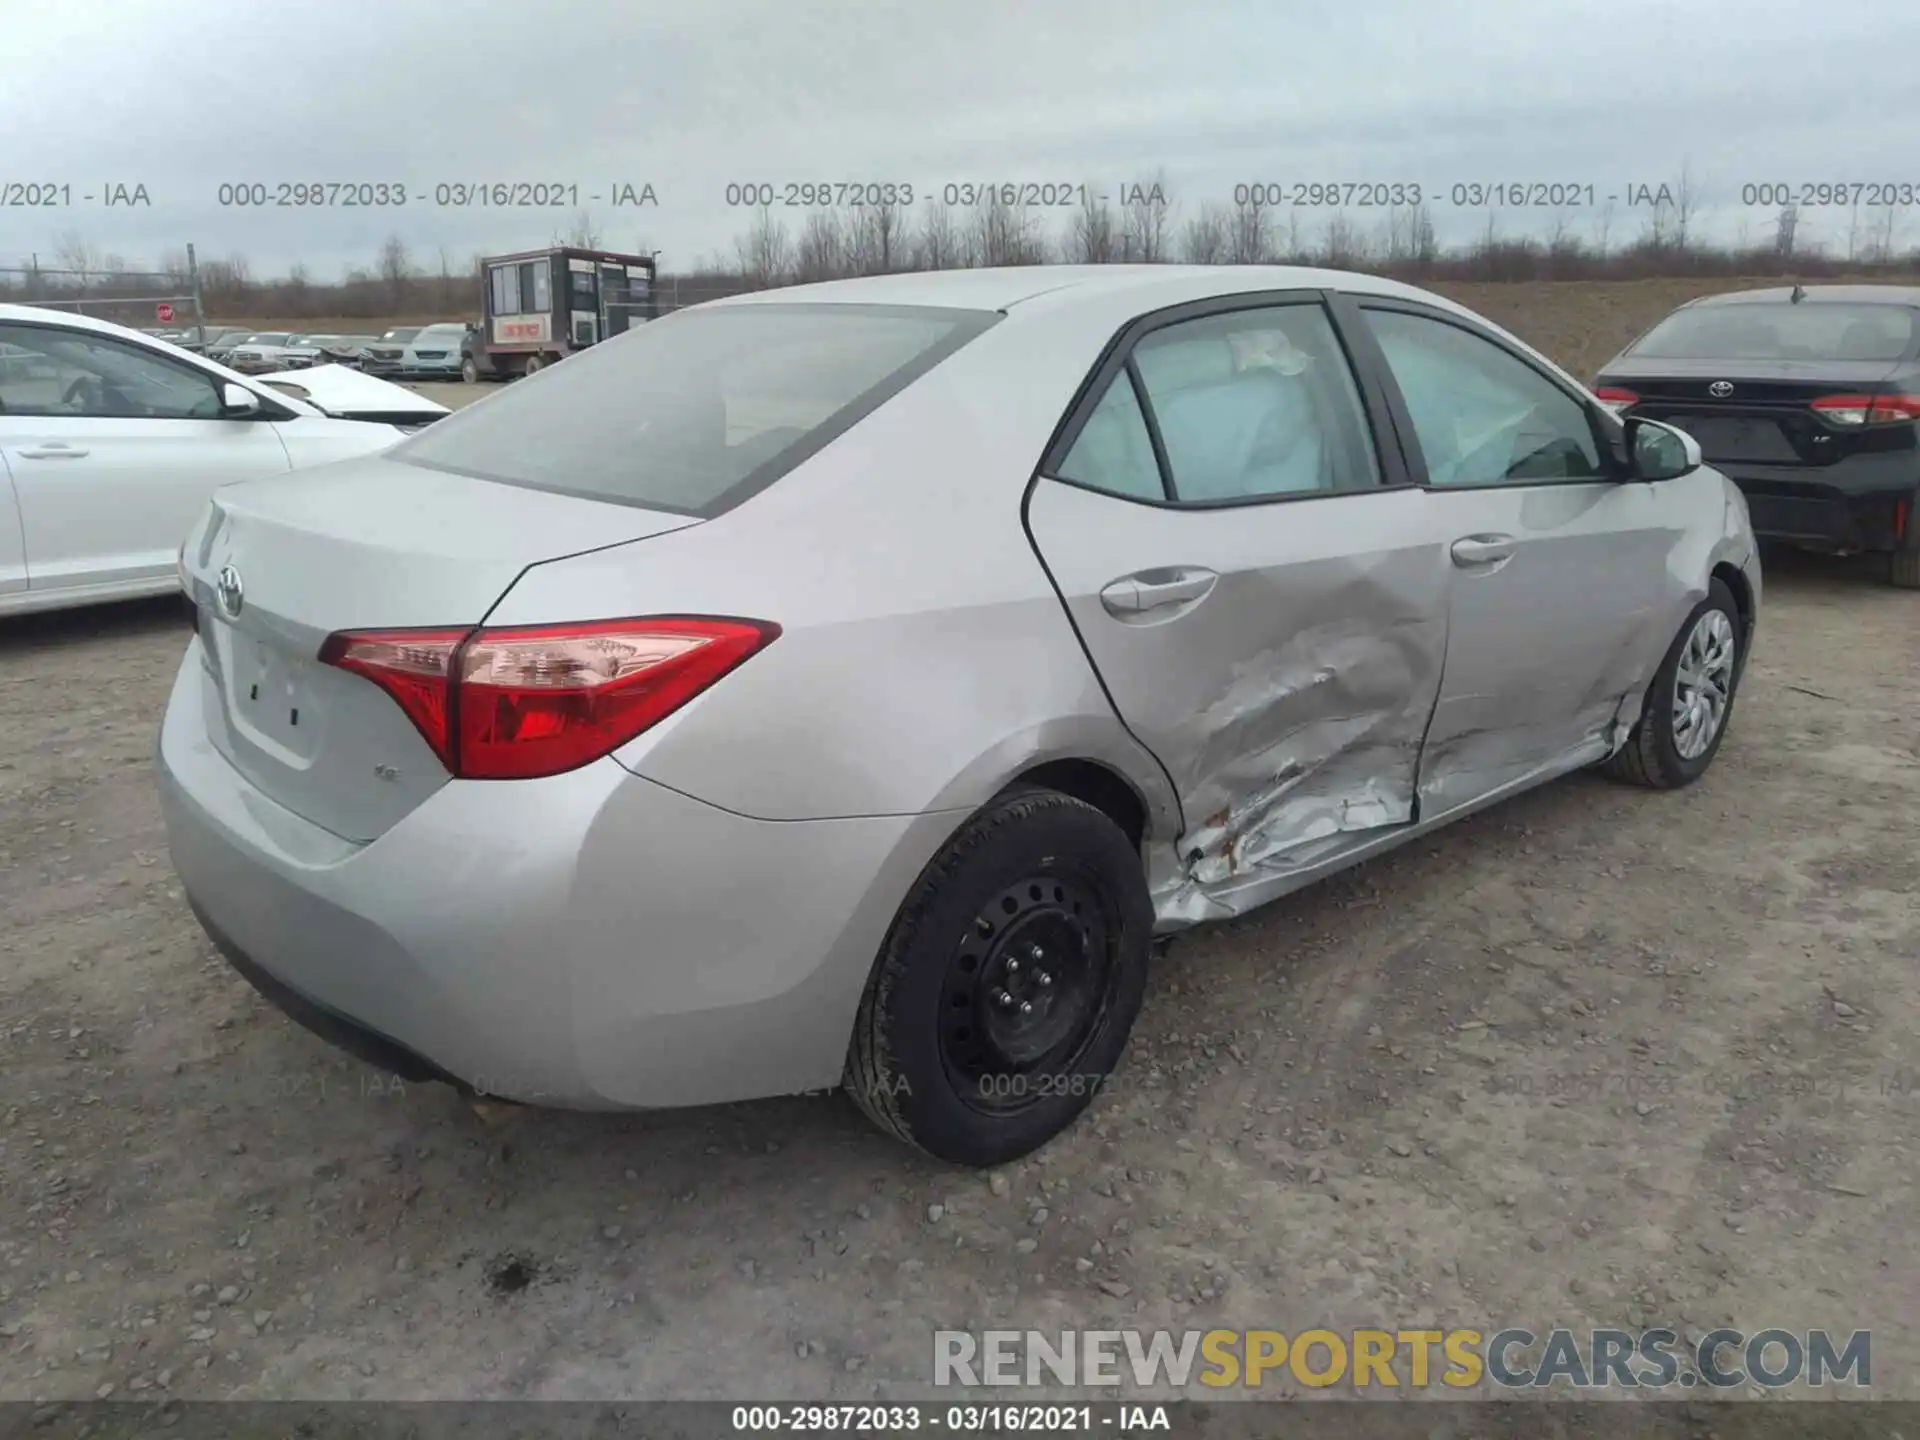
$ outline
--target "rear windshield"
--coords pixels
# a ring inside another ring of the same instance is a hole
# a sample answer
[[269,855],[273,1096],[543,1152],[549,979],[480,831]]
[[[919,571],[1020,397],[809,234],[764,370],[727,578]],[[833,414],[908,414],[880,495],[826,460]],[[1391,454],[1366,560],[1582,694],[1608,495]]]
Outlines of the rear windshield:
[[448,417],[388,453],[395,459],[510,484],[710,518],[770,484],[998,319],[990,312],[891,306],[771,303],[694,309],[641,325]]
[[1857,305],[1807,301],[1797,304],[1780,301],[1705,306],[1679,311],[1658,325],[1628,351],[1633,356],[1662,359],[1895,362],[1905,357],[1914,337],[1913,310],[1897,305]]

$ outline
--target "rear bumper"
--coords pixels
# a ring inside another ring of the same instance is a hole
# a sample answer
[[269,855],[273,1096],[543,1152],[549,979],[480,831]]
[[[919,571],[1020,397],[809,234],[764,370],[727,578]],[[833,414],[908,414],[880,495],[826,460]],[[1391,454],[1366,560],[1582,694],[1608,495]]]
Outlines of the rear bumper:
[[207,739],[197,642],[190,648],[161,729],[157,771],[170,852],[197,917],[230,963],[281,1010],[334,1044],[403,1077],[440,1079],[512,1100],[567,1108],[614,1109],[713,1103],[836,1085],[860,992],[901,898],[959,817],[942,815],[794,822],[751,821],[641,778],[608,759],[540,782],[449,782],[370,845],[347,843],[282,808],[232,767]]
[[1810,479],[1806,471],[1787,467],[1745,466],[1721,463],[1717,466],[1735,482],[1747,500],[1753,530],[1758,538],[1844,553],[1894,550],[1917,522],[1915,505],[1920,479],[1909,470],[1880,467],[1863,476],[1835,474]]
[[190,896],[189,906],[218,952],[241,977],[286,1015],[323,1040],[377,1068],[412,1082],[440,1081],[467,1093],[475,1093],[471,1085],[409,1048],[316,1001],[283,982],[252,960]]

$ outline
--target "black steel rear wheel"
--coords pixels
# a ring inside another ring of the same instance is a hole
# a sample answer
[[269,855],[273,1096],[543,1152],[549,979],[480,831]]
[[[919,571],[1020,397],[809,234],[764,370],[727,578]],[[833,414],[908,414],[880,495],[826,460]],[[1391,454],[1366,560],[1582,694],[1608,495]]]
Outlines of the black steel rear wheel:
[[956,1091],[985,1114],[1009,1114],[1040,1102],[1056,1076],[1073,1076],[1111,1001],[1118,917],[1111,899],[1103,901],[1098,877],[1080,873],[1077,865],[1058,863],[1011,884],[980,907],[952,949],[940,1038],[941,1057]]
[[1088,804],[1056,792],[1028,789],[1006,793],[967,822],[925,869],[902,907],[863,995],[847,1066],[845,1088],[880,1127],[942,1159],[975,1166],[999,1163],[1030,1152],[1070,1125],[1102,1088],[1121,1055],[1144,992],[1152,918],[1139,851],[1112,819]]

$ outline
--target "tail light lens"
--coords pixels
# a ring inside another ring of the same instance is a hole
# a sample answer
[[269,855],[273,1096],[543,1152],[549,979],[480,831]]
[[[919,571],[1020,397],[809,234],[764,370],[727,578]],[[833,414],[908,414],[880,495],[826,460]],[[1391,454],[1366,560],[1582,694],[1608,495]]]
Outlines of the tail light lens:
[[1599,386],[1594,392],[1597,398],[1606,406],[1617,415],[1639,402],[1640,396],[1635,392],[1615,386]]
[[703,617],[651,617],[638,619],[524,627],[341,632],[327,638],[319,660],[371,679],[396,701],[454,776],[469,779],[532,778],[562,773],[602,758],[673,713],[780,635],[771,622]]
[[1838,394],[1819,398],[1811,402],[1811,408],[1831,423],[1848,426],[1908,423],[1920,420],[1920,395],[1898,395]]

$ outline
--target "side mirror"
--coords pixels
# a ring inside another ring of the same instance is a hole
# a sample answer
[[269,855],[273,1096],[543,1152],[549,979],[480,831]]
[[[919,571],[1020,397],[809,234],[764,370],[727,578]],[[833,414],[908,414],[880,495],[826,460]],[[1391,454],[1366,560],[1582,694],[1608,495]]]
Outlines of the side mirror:
[[258,396],[244,386],[231,382],[224,382],[221,392],[221,412],[225,418],[245,418],[259,413],[262,407]]
[[1683,431],[1660,422],[1638,417],[1631,417],[1625,422],[1627,446],[1632,478],[1640,481],[1655,482],[1679,478],[1700,468],[1704,462],[1700,446],[1694,438]]

